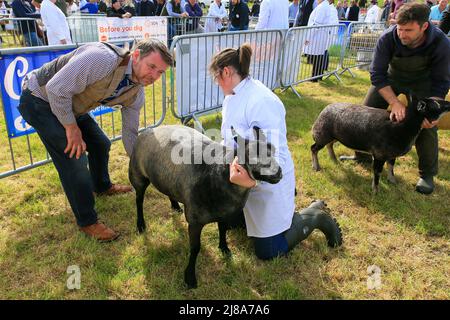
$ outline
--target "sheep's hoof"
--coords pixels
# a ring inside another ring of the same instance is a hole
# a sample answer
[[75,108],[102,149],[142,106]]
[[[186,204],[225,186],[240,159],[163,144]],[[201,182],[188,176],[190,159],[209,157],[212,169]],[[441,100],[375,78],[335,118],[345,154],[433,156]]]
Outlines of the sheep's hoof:
[[372,193],[373,195],[377,195],[378,191],[378,186],[372,186]]
[[397,184],[398,181],[397,181],[396,177],[392,175],[388,175],[387,180],[388,178],[388,181],[392,184]]
[[197,288],[197,281],[195,275],[192,276],[192,275],[185,272],[185,282],[187,286],[188,289],[193,289]]
[[138,223],[137,225],[138,233],[141,234],[145,232],[146,228],[145,222],[143,223]]
[[312,167],[313,169],[313,170],[317,172],[321,170],[321,167],[318,165],[314,165],[314,163]]
[[229,257],[230,255],[231,257],[231,250],[226,246],[224,247],[219,247],[220,251],[221,249],[222,254]]

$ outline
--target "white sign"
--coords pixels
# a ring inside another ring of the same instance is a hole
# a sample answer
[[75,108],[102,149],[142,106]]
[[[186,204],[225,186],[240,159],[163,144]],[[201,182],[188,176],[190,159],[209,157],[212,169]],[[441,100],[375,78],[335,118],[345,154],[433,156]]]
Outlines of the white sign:
[[167,44],[167,17],[145,17],[119,18],[111,17],[109,18],[97,18],[97,25],[99,41],[109,41],[129,39],[131,38],[138,40],[152,38],[158,39]]

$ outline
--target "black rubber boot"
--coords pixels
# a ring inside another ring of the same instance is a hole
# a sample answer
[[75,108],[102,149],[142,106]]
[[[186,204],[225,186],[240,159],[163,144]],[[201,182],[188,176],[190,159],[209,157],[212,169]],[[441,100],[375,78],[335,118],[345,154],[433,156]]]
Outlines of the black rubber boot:
[[428,195],[432,193],[434,190],[435,186],[433,180],[433,176],[430,176],[426,177],[421,177],[418,181],[416,185],[415,190],[420,193]]
[[339,225],[335,219],[329,214],[325,203],[321,200],[316,200],[308,208],[304,209],[299,213],[295,212],[293,218],[291,228],[284,233],[285,237],[287,241],[289,250],[305,239],[316,229],[318,229],[324,233],[327,239],[328,246],[335,247],[342,245],[342,233]]

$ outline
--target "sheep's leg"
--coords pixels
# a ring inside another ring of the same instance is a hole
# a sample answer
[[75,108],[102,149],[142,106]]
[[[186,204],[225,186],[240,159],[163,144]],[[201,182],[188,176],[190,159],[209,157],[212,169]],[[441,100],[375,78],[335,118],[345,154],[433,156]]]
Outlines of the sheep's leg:
[[394,174],[394,167],[396,159],[395,158],[387,161],[388,165],[388,181],[393,184],[397,184],[397,180]]
[[334,141],[332,142],[328,144],[327,143],[327,147],[328,153],[331,159],[334,163],[338,163],[337,157],[336,157],[333,146],[334,146]]
[[193,224],[189,224],[188,231],[189,229],[190,252],[190,256],[188,265],[185,271],[184,278],[187,285],[189,289],[197,287],[197,281],[195,271],[196,260],[199,252],[201,243],[200,241],[201,233],[204,225],[197,224],[191,223]]
[[324,147],[324,145],[320,145],[316,143],[315,143],[311,146],[312,162],[313,170],[317,171],[321,170],[317,155],[320,150]]
[[219,236],[219,247],[223,254],[228,255],[232,254],[227,245],[226,234],[228,228],[226,223],[224,222],[218,222]]
[[146,227],[145,220],[143,214],[143,208],[144,196],[146,189],[150,183],[149,180],[144,179],[140,185],[139,186],[133,185],[136,191],[136,196],[137,218],[137,228],[139,233],[143,233],[145,231]]
[[378,160],[374,158],[373,165],[373,173],[374,175],[372,185],[372,190],[374,194],[377,194],[378,190],[379,180],[380,180],[380,176],[382,172],[385,161],[383,160]]
[[178,202],[170,198],[169,197],[171,204],[171,208],[176,211],[180,213],[184,212],[183,211]]

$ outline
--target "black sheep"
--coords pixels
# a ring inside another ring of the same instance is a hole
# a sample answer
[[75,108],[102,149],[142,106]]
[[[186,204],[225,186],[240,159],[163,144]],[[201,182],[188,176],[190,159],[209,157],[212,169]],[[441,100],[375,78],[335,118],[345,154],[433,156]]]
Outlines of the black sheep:
[[389,165],[388,181],[395,182],[393,167],[396,158],[409,152],[421,129],[422,122],[425,118],[432,122],[450,110],[450,102],[429,98],[419,100],[411,96],[405,119],[401,122],[392,122],[389,118],[389,112],[385,110],[346,103],[337,103],[329,105],[320,113],[313,126],[313,138],[315,143],[311,146],[313,169],[317,171],[321,169],[317,157],[318,151],[327,146],[330,157],[337,162],[333,147],[334,142],[338,141],[352,149],[369,153],[373,156],[373,169],[374,175],[372,185],[373,192],[377,194],[380,175],[386,160]]

